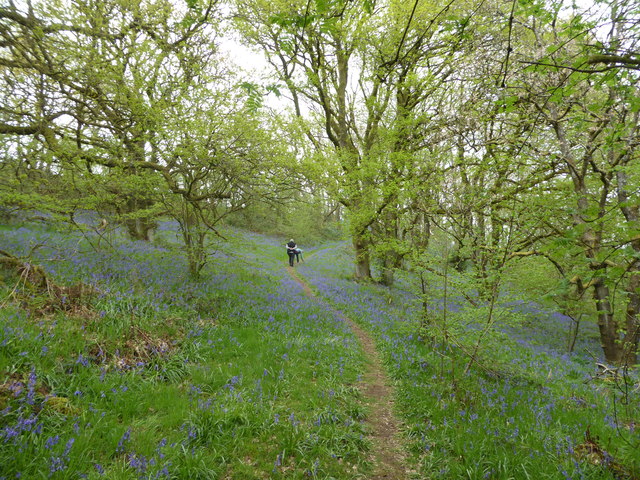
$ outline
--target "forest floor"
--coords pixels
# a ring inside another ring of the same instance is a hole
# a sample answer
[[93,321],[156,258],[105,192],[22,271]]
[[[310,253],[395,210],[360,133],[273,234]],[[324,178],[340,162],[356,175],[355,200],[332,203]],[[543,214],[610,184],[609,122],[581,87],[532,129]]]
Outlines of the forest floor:
[[[369,461],[374,465],[371,480],[401,480],[407,478],[406,466],[407,464],[400,436],[400,422],[394,411],[394,391],[389,377],[384,368],[372,337],[352,320],[339,311],[329,306],[336,316],[349,325],[360,343],[366,358],[366,368],[359,387],[369,411],[368,416],[369,436],[373,447],[371,451]],[[323,303],[315,294],[308,284],[304,281],[292,267],[287,267],[288,272],[300,285],[307,296]]]
[[[310,247],[304,261],[288,269],[281,239],[235,229],[225,232],[229,240],[217,246],[199,279],[190,277],[175,223],[162,224],[154,243],[132,242],[116,231],[107,245],[95,249],[84,234],[49,225],[0,225],[0,248],[26,265],[39,265],[55,288],[25,287],[25,273],[0,268],[0,420],[0,479],[21,478],[137,480],[183,478],[203,480],[407,480],[428,479],[509,480],[513,478],[619,480],[640,480],[640,382],[636,372],[624,372],[623,377],[605,378],[594,367],[600,342],[595,323],[582,324],[574,352],[566,352],[571,320],[527,297],[506,291],[494,309],[464,301],[465,278],[455,278],[445,302],[441,277],[428,274],[430,323],[424,327],[419,281],[406,272],[393,287],[353,280],[353,254],[347,242],[337,240]],[[477,359],[467,374],[465,348],[477,346]],[[78,286],[89,286],[86,295],[71,296]],[[496,319],[487,332],[487,318]]]

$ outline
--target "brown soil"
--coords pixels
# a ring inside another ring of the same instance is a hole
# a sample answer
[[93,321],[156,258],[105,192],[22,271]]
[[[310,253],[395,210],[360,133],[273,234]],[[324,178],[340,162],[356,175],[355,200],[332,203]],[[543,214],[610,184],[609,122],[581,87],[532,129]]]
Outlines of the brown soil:
[[[354,322],[342,313],[330,307],[336,315],[349,325],[361,344],[367,360],[366,368],[360,388],[369,409],[368,423],[370,430],[370,439],[372,446],[369,459],[373,465],[373,471],[368,480],[401,480],[408,477],[408,467],[399,437],[400,423],[394,413],[393,388],[390,384],[390,380],[384,369],[374,341],[371,336]],[[287,267],[288,272],[301,286],[308,297],[315,297],[314,293],[309,286],[297,273],[294,268]]]

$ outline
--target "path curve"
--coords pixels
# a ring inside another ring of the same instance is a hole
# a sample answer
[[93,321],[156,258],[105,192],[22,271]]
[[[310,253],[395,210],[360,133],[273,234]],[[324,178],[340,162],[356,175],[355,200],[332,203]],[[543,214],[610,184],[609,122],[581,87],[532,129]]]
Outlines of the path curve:
[[[326,305],[332,312],[349,325],[361,344],[366,357],[366,370],[359,388],[366,402],[369,409],[368,423],[371,430],[370,437],[372,448],[369,459],[373,465],[373,475],[367,478],[371,480],[403,480],[407,478],[408,467],[400,439],[400,423],[394,413],[394,400],[393,389],[390,385],[390,380],[384,369],[373,339],[368,333],[341,312],[321,300],[317,300]],[[286,267],[289,274],[303,289],[306,296],[318,299],[310,287],[298,274],[293,267]]]

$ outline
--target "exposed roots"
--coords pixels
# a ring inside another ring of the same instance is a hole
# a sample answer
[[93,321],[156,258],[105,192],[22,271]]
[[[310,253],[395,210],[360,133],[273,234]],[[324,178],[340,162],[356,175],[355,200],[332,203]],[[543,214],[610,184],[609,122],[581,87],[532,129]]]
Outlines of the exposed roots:
[[637,480],[637,477],[608,453],[600,444],[599,438],[591,433],[588,427],[585,433],[585,442],[579,445],[575,449],[575,453],[578,459],[585,461],[611,471],[616,479],[623,480]]
[[20,279],[14,290],[14,292],[22,285],[29,285],[41,290],[46,289],[49,283],[50,283],[46,274],[40,266],[31,264],[23,261],[0,249],[0,268],[6,270],[13,271],[18,274]]
[[90,315],[90,310],[87,305],[91,299],[98,291],[94,286],[81,283],[71,286],[58,285],[50,279],[42,267],[22,260],[0,249],[0,269],[17,275],[18,279],[8,296],[0,303],[0,307],[4,306],[8,300],[12,299],[18,302],[24,307],[40,315],[59,311],[63,311],[85,316]]
[[118,345],[106,346],[97,344],[92,347],[89,353],[91,358],[95,363],[104,364],[112,368],[119,370],[128,370],[145,367],[149,363],[158,358],[166,357],[174,351],[175,347],[170,339],[156,336],[136,326],[132,326],[126,336],[126,341]]

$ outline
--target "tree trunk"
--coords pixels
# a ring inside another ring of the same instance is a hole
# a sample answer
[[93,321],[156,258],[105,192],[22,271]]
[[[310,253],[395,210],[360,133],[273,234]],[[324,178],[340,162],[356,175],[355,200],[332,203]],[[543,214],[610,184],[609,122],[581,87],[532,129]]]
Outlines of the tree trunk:
[[395,251],[392,250],[385,253],[382,263],[381,284],[388,286],[392,286],[394,282],[394,276],[395,270],[399,268],[401,264],[402,260],[402,256]]
[[381,253],[382,258],[381,267],[381,276],[380,283],[386,286],[393,286],[394,280],[395,270],[401,267],[403,256],[400,250],[400,246],[404,240],[405,233],[400,231],[399,224],[399,216],[400,206],[394,204],[392,208],[386,208],[384,213],[378,217],[382,222],[382,233],[384,236],[383,240],[385,247]]
[[180,224],[188,262],[189,273],[191,277],[198,278],[202,269],[206,262],[205,242],[207,231],[202,225],[196,213],[191,205],[184,203],[182,210],[182,216],[177,219]]
[[183,231],[183,238],[184,240],[188,263],[189,273],[192,278],[198,278],[202,269],[206,263],[206,251],[205,246],[206,232],[198,231]]
[[394,269],[392,264],[393,262],[391,258],[391,253],[384,256],[382,264],[381,280],[380,281],[381,284],[389,287],[393,285],[394,281]]
[[124,222],[127,228],[127,231],[131,239],[135,240],[150,241],[152,238],[152,233],[156,226],[154,222],[149,220],[145,218],[137,218],[133,219],[128,219]]
[[[580,237],[581,245],[584,249],[584,258],[589,265],[593,265],[602,247],[603,226],[590,221],[593,217],[590,201],[592,194],[587,187],[587,177],[588,167],[593,159],[593,148],[587,148],[587,153],[578,158],[575,157],[570,143],[567,138],[563,124],[559,120],[559,115],[556,108],[551,104],[550,110],[553,125],[565,163],[571,175],[576,202],[576,208],[573,214],[574,225],[585,229]],[[620,334],[620,325],[614,314],[610,291],[604,279],[600,277],[594,279],[593,289],[593,297],[596,307],[598,324],[602,348],[607,362],[618,365],[624,361],[625,353],[625,343]],[[599,188],[599,195],[600,199],[606,199],[609,194],[610,182],[603,182]],[[601,200],[597,207],[598,219],[602,219],[606,214],[606,206]],[[587,147],[592,147],[593,138]]]
[[569,335],[568,348],[568,353],[573,353],[578,336],[579,332],[580,322],[580,315],[576,318],[569,316],[573,323],[570,327]]
[[[626,328],[624,340],[624,363],[627,365],[634,365],[638,363],[638,350],[640,339],[640,273],[631,273],[627,282],[625,290],[627,294],[627,305],[625,319],[625,326]],[[627,174],[623,170],[616,172],[618,199],[620,208],[629,225],[637,225],[640,219],[640,206],[637,202],[630,202],[629,183]],[[628,269],[629,272],[636,272],[640,271],[640,260],[636,260],[640,254],[640,240],[636,239],[630,244],[636,254],[635,258]]]
[[189,273],[192,278],[198,278],[202,269],[206,263],[205,259],[205,255],[204,246],[200,240],[201,239],[192,239],[192,243],[186,246],[187,250],[188,263]]
[[618,325],[615,320],[611,306],[609,288],[602,279],[598,279],[594,287],[594,292],[593,296],[596,304],[601,343],[606,360],[613,364],[620,364],[623,358],[623,344],[619,341],[618,332]]
[[[623,363],[630,366],[635,366],[638,362],[638,349],[640,341],[640,274],[632,274],[630,277],[626,287],[626,291],[628,296],[628,301],[626,310],[625,329],[625,334],[623,342]],[[637,270],[640,265],[636,265]]]
[[[135,240],[151,241],[152,232],[157,226],[155,221],[149,216],[138,216],[138,217],[126,220],[126,224],[130,237]],[[148,191],[137,189],[129,193],[131,195],[127,202],[128,213],[136,213],[142,210],[152,207],[154,203]],[[144,132],[140,127],[136,126],[133,131],[135,132],[136,139],[131,141],[128,145],[131,158],[138,162],[144,162],[146,159],[146,155],[144,137]],[[131,170],[130,175],[139,175],[142,173],[135,168]]]
[[355,252],[355,275],[357,279],[371,279],[370,259],[368,246],[368,242],[363,235],[354,234],[353,240],[353,244]]

